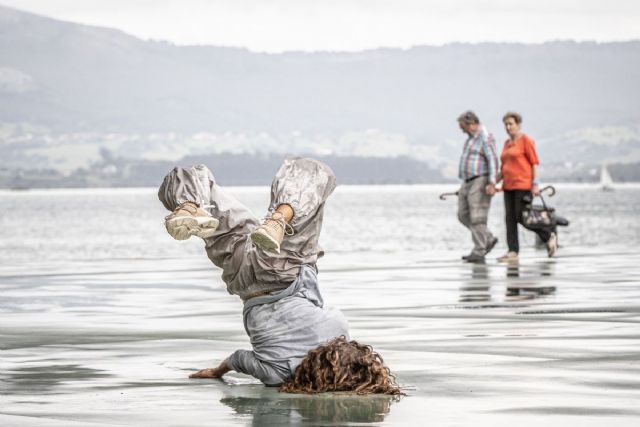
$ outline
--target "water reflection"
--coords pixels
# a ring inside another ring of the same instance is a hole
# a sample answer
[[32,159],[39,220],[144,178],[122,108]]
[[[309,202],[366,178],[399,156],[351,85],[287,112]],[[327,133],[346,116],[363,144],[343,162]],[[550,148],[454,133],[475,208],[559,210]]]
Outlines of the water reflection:
[[18,394],[22,395],[35,394],[39,395],[46,394],[57,394],[65,392],[59,386],[65,383],[73,382],[97,380],[97,379],[110,377],[111,375],[102,370],[84,367],[77,364],[52,364],[41,366],[26,366],[3,371],[0,375],[0,382],[4,384],[3,389],[4,393],[0,392],[0,394]]
[[391,404],[397,399],[391,396],[381,395],[358,396],[353,394],[331,393],[312,396],[308,395],[280,394],[268,397],[226,396],[222,398],[220,402],[231,408],[239,415],[250,415],[252,419],[251,425],[256,426],[281,425],[348,425],[352,423],[373,423],[383,421],[390,410]]
[[552,294],[556,291],[556,286],[548,282],[548,278],[553,276],[555,263],[550,261],[542,261],[523,267],[518,263],[508,264],[506,273],[507,279],[506,296],[511,297],[524,297],[530,299],[536,298]]
[[[508,299],[533,299],[553,294],[556,290],[556,285],[551,281],[554,274],[555,264],[551,259],[524,265],[518,263],[500,264],[496,265],[478,264],[470,264],[470,277],[465,280],[460,288],[459,302],[479,302],[492,300],[491,285],[502,284],[502,280],[499,280],[495,273],[504,271],[505,295]],[[491,272],[495,274],[491,279]]]
[[461,285],[459,302],[468,302],[489,301],[491,298],[490,289],[489,270],[487,265],[483,263],[475,263],[471,264],[471,279]]

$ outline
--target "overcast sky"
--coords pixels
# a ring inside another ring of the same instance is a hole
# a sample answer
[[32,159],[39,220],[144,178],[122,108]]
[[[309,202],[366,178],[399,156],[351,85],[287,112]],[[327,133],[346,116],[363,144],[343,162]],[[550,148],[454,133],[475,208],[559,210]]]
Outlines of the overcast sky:
[[634,0],[314,0],[0,0],[0,4],[64,20],[115,28],[140,37],[166,40],[179,44],[203,44],[245,47],[255,51],[278,52],[288,50],[327,50],[350,51],[381,47],[407,47],[423,44],[438,45],[451,42],[509,41],[514,42],[540,42],[562,39],[606,41],[640,39],[640,1]]

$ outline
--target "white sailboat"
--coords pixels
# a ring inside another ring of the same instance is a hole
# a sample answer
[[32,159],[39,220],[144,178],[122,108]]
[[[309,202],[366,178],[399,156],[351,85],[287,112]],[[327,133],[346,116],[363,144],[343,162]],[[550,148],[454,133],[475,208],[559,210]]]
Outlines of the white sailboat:
[[599,186],[602,191],[612,191],[614,190],[613,185],[613,181],[607,169],[606,165],[603,165],[601,169],[600,180]]

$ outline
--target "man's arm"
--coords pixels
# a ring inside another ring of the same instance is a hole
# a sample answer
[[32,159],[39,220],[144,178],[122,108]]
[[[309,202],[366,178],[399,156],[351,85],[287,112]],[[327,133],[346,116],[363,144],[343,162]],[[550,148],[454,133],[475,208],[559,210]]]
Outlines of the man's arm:
[[483,140],[483,152],[487,161],[488,165],[488,174],[489,182],[487,185],[486,190],[487,194],[492,195],[496,193],[495,186],[497,181],[498,173],[498,162],[493,137],[489,135],[486,139]]

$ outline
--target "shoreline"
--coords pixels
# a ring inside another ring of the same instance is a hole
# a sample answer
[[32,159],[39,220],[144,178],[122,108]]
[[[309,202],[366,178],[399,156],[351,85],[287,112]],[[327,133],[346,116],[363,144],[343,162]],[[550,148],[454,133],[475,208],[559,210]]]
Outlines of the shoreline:
[[[22,189],[0,188],[0,195],[7,194],[15,195],[42,192],[78,193],[89,192],[105,192],[138,193],[157,192],[157,187],[146,187],[80,187],[28,188]],[[388,190],[407,190],[411,191],[420,190],[436,190],[449,191],[454,190],[461,184],[458,182],[450,183],[414,184],[338,184],[336,191],[343,189],[351,189],[359,191],[369,189],[373,191]],[[553,185],[556,189],[581,190],[601,190],[600,183],[561,182],[552,184],[544,183],[540,186]],[[234,186],[224,186],[225,189],[241,192],[242,191],[252,191],[258,189],[270,188],[270,185],[236,185]],[[633,182],[615,183],[611,186],[614,190],[640,189],[640,182]]]

